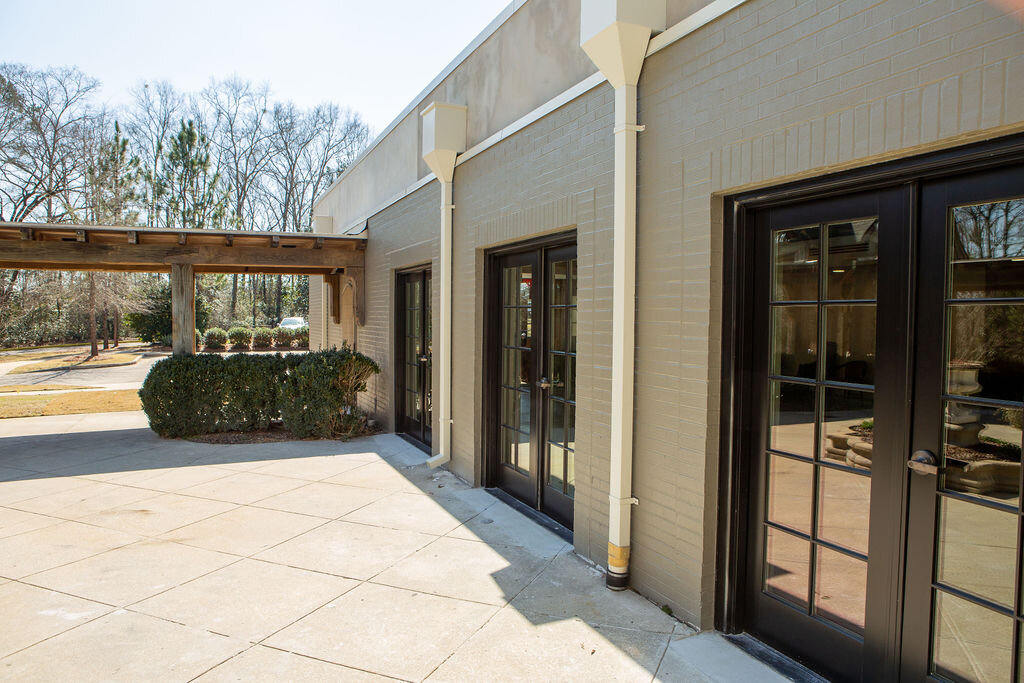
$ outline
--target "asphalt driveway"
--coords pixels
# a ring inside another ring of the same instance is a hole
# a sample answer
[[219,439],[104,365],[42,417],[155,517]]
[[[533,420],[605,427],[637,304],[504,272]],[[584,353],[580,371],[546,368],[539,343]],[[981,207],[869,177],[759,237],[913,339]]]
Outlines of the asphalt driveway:
[[245,445],[212,445],[161,439],[148,430],[141,412],[0,420],[0,621],[0,679],[65,681],[402,680],[773,680],[780,676],[716,634],[698,634],[635,593],[606,591],[600,571],[573,553],[570,545],[481,489],[472,489],[446,471],[427,470],[424,455],[393,434],[345,442],[315,441]]

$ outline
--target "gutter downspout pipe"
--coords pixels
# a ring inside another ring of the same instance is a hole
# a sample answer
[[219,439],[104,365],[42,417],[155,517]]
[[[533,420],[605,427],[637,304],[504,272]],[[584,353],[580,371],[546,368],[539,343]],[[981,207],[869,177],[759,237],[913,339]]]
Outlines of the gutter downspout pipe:
[[666,29],[666,0],[581,0],[581,46],[614,88],[614,190],[611,435],[610,456],[608,569],[606,577],[607,588],[623,591],[629,583],[631,509],[638,501],[632,494],[636,283],[637,133],[645,128],[637,124],[637,85],[652,33]]
[[467,110],[465,106],[433,102],[421,113],[423,159],[441,183],[441,226],[439,244],[439,265],[441,286],[439,311],[440,323],[438,327],[438,366],[440,381],[437,387],[438,425],[437,453],[426,461],[433,469],[451,461],[452,396],[452,311],[453,289],[453,180],[456,157],[466,149],[466,124]]

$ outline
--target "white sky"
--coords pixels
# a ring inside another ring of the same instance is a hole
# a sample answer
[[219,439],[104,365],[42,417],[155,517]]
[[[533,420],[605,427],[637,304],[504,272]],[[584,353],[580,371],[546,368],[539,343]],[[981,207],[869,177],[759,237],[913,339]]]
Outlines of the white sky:
[[127,89],[141,81],[167,80],[183,91],[200,90],[211,81],[233,75],[269,84],[275,99],[290,100],[305,107],[329,100],[359,112],[377,135],[510,1],[502,0],[295,0],[291,2],[254,0],[0,0],[0,61],[23,63],[33,67],[74,65],[103,83],[101,99],[114,106],[130,101]]

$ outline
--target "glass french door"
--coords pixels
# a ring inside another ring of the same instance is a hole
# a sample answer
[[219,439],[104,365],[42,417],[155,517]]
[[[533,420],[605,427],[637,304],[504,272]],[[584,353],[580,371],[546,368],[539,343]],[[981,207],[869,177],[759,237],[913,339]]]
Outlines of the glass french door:
[[431,306],[431,270],[419,270],[414,272],[399,273],[397,280],[396,306],[397,314],[396,337],[396,388],[397,430],[428,447],[432,444],[432,406],[431,399],[432,339]]
[[1024,408],[1024,165],[915,179],[887,188],[753,210],[746,253],[744,342],[740,347],[748,393],[742,454],[746,471],[745,561],[741,570],[741,624],[746,630],[836,681],[923,680],[991,682],[1024,680],[1024,508],[1021,503]]
[[1021,490],[1022,412],[1024,408],[1024,167],[1016,166],[922,185],[921,254],[918,281],[916,386],[911,461],[904,659],[904,677],[959,681],[1019,681],[1024,679],[1024,651],[1021,544],[1022,523]]
[[498,300],[492,303],[500,313],[495,337],[498,343],[495,401],[496,449],[495,483],[509,493],[568,527],[572,527],[575,484],[576,346],[577,264],[575,244],[537,249],[501,256],[494,271],[499,283],[492,291]]
[[745,629],[837,681],[885,678],[871,667],[882,656],[894,609],[887,597],[897,556],[892,541],[900,516],[898,482],[904,475],[902,442],[905,428],[901,413],[908,391],[905,368],[906,351],[905,220],[899,191],[879,191],[764,210],[756,214],[753,301],[753,432],[758,436],[750,442],[751,494],[749,506]]

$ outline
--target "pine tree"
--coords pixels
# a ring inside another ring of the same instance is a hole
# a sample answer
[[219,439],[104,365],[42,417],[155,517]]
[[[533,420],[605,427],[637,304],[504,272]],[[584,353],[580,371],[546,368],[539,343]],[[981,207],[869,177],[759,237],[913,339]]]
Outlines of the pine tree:
[[198,130],[193,121],[182,121],[180,130],[171,140],[164,162],[159,187],[166,200],[166,207],[170,225],[174,227],[198,229],[207,228],[224,229],[228,216],[229,202],[228,188],[222,187],[219,171],[212,168],[209,140]]

